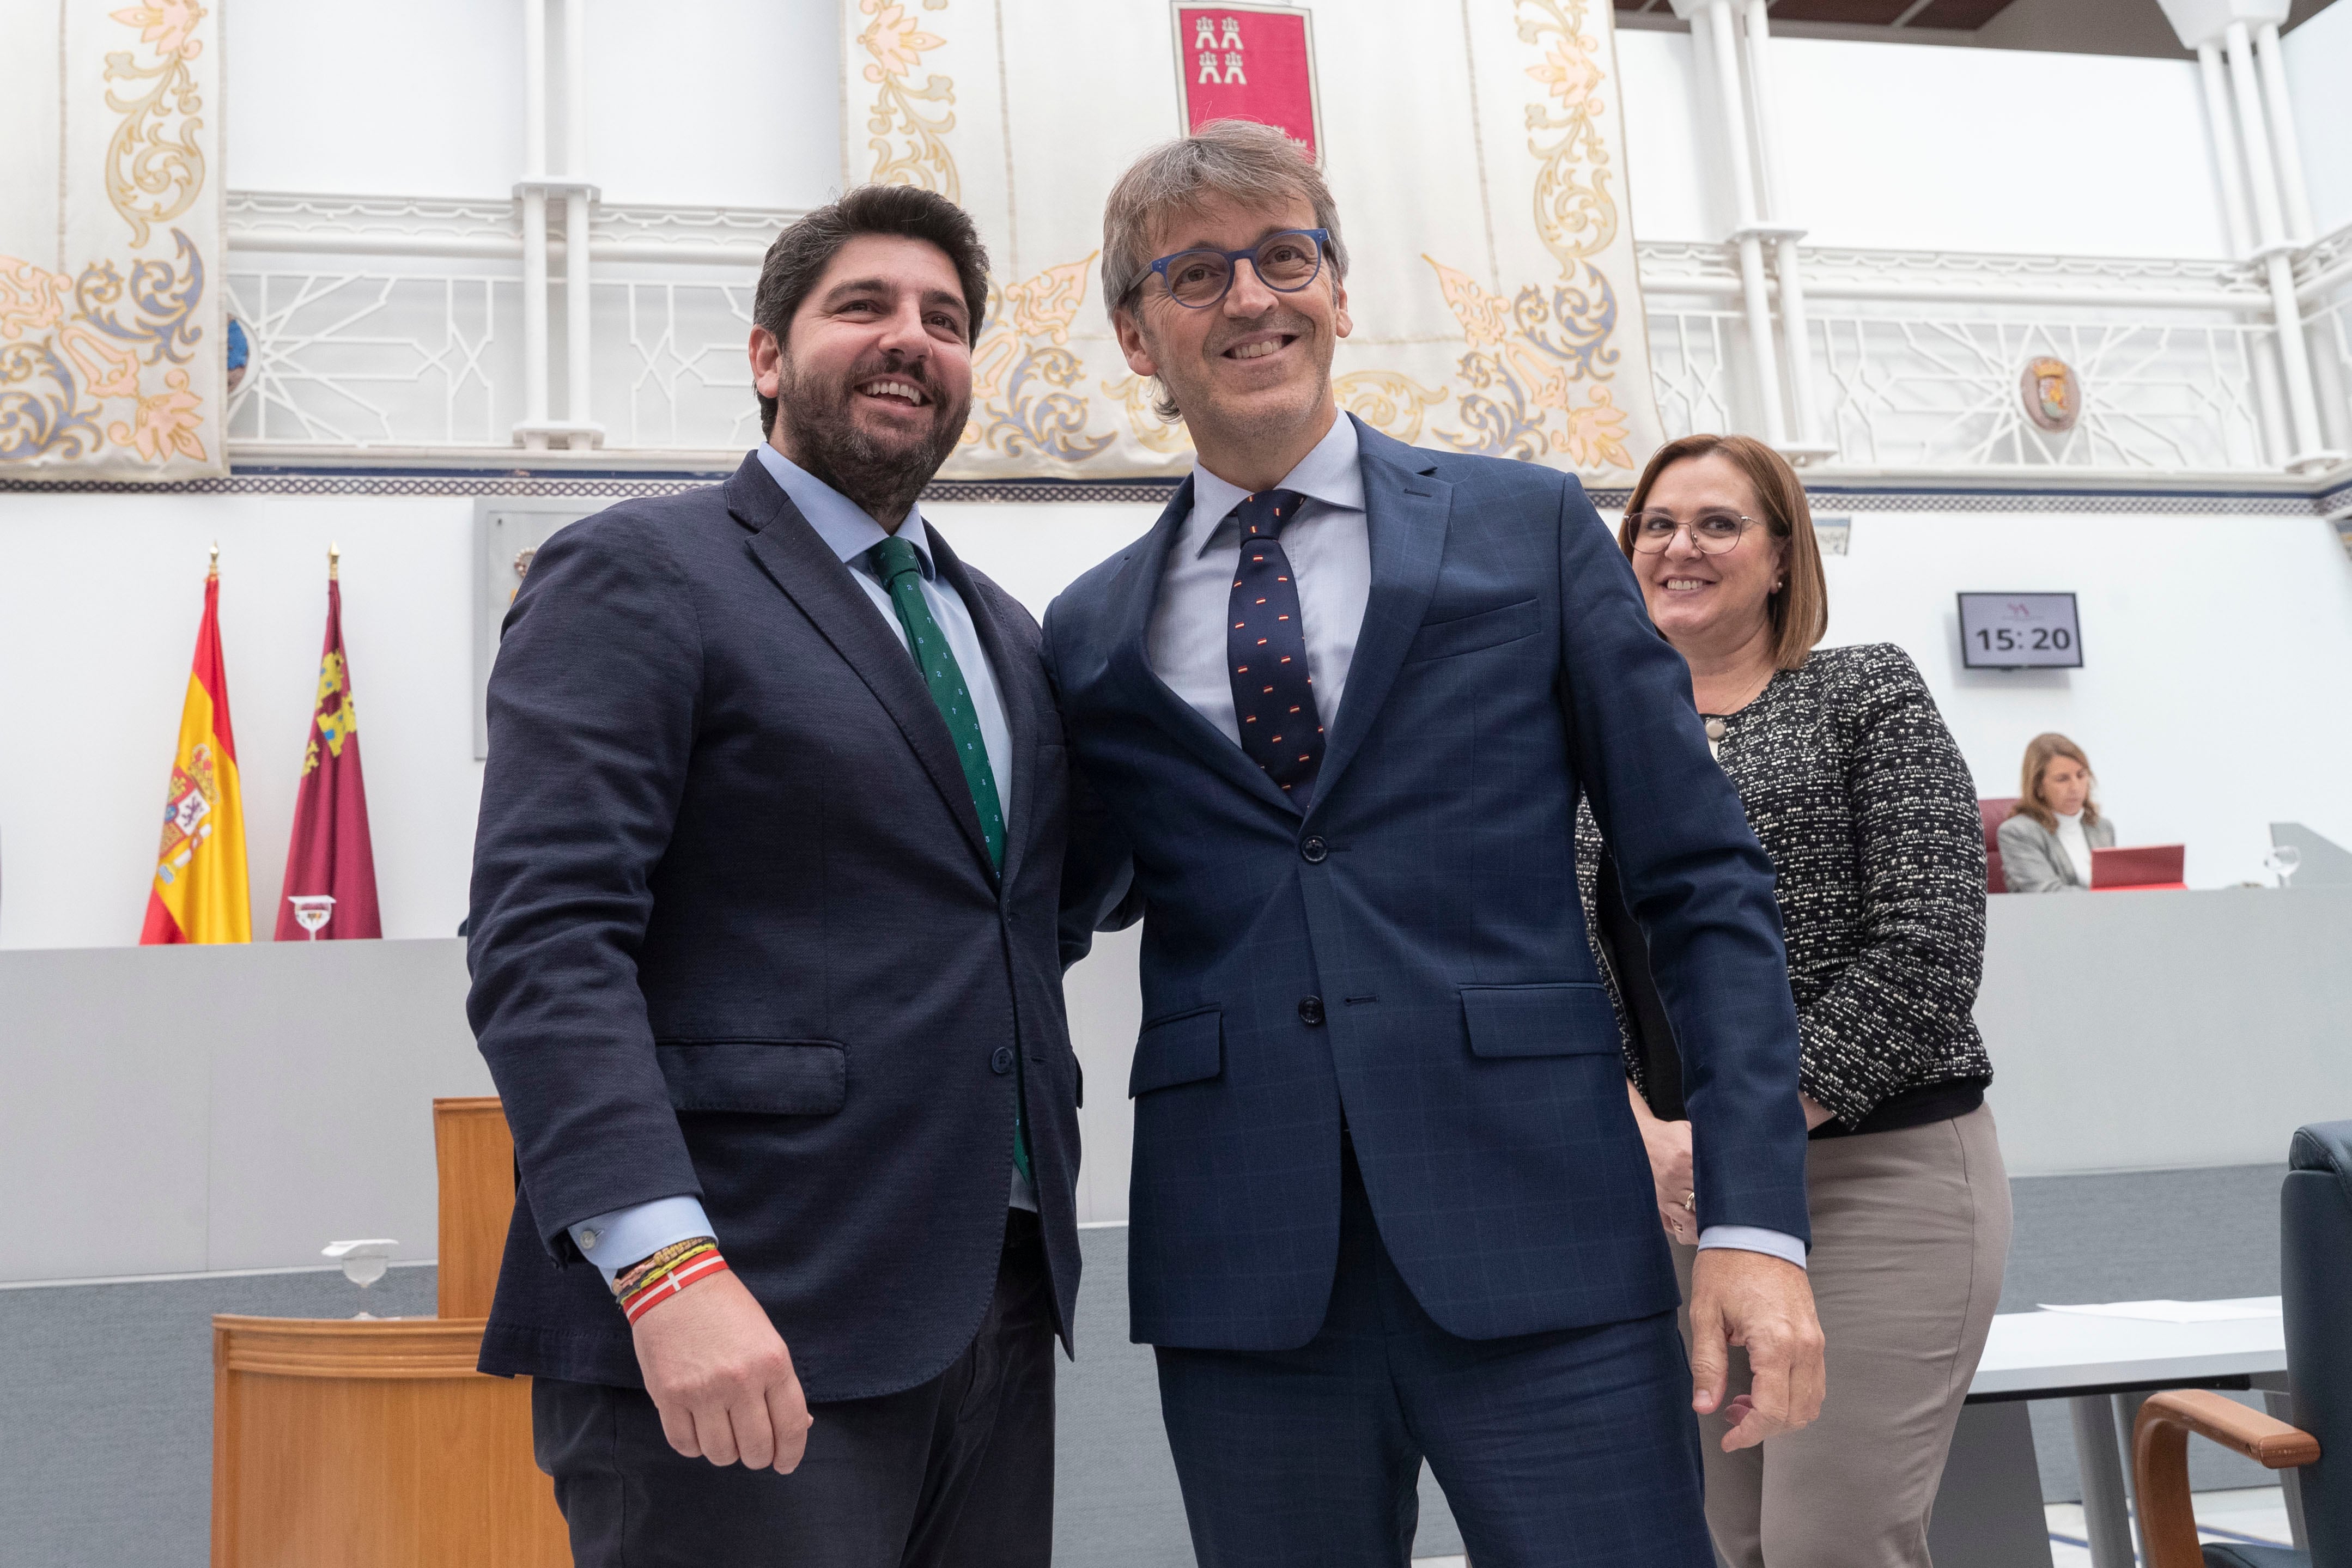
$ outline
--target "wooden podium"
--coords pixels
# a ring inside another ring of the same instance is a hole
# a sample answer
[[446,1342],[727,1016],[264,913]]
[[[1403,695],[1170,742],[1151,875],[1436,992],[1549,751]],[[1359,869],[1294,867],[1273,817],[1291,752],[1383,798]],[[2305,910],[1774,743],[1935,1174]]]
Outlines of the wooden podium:
[[216,1316],[212,1568],[561,1568],[571,1556],[549,1479],[533,1463],[529,1380],[491,1378],[474,1371],[513,1204],[512,1144],[498,1100],[436,1100],[434,1109],[439,1199],[437,1317],[431,1320],[341,1321]]

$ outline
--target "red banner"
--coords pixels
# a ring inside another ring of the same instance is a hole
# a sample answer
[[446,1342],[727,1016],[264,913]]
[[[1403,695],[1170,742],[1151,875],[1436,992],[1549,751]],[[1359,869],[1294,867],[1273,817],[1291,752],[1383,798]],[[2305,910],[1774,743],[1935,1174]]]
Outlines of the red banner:
[[380,938],[381,930],[365,795],[351,684],[340,624],[340,584],[331,568],[327,624],[318,689],[275,932],[278,941]]
[[1266,5],[1178,5],[1174,7],[1178,67],[1187,133],[1218,119],[1239,119],[1281,128],[1310,162],[1319,155],[1320,135],[1310,15],[1305,8]]

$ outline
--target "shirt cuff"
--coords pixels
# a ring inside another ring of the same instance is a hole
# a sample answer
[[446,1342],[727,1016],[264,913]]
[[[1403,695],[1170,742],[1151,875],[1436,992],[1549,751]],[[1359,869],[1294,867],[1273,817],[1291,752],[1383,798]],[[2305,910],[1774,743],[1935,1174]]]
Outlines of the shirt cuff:
[[713,1235],[700,1202],[689,1194],[659,1199],[595,1215],[567,1227],[579,1249],[610,1283],[621,1270],[677,1242]]
[[1797,1238],[1787,1234],[1759,1226],[1730,1225],[1719,1225],[1707,1227],[1702,1231],[1697,1243],[1698,1249],[1727,1248],[1751,1251],[1780,1258],[1801,1268],[1806,1268],[1806,1247]]

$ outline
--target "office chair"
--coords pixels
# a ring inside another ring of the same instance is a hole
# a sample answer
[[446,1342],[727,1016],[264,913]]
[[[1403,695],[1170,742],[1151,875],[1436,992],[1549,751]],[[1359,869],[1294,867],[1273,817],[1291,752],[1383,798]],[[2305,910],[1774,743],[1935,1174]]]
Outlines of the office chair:
[[[2148,1568],[2352,1568],[2352,1121],[2307,1125],[2294,1132],[2282,1196],[2282,1289],[2293,1426],[2205,1391],[2170,1391],[2149,1396],[2137,1419],[2133,1437],[2134,1481]],[[2197,1542],[2187,1474],[2187,1440],[2192,1433],[2237,1449],[2270,1469],[2297,1468],[2308,1551]]]

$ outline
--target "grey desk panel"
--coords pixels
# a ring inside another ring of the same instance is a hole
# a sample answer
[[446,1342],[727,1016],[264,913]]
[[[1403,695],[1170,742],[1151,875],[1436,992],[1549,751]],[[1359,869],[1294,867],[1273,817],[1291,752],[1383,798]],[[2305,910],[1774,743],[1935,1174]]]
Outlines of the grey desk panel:
[[2352,1017],[2352,969],[2340,956],[2352,943],[2352,887],[1992,896],[1985,972],[1976,1015],[1995,1067],[1991,1100],[2011,1175],[2262,1163],[2280,1160],[2295,1126],[2352,1113],[2352,1056],[2341,1043]]
[[429,1100],[492,1091],[462,1012],[466,980],[462,942],[442,940],[0,952],[0,1191],[32,1195],[0,1236],[0,1281],[313,1266],[327,1240],[375,1234],[400,1239],[402,1258],[432,1258],[438,1226]]

